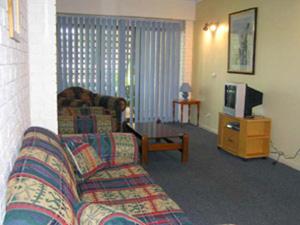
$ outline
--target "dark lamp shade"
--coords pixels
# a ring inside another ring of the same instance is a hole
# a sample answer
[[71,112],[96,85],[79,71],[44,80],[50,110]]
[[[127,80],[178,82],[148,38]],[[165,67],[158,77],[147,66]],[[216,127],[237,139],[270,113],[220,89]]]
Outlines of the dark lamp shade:
[[190,92],[192,89],[190,85],[188,84],[190,83],[182,83],[181,87],[180,88],[180,92]]

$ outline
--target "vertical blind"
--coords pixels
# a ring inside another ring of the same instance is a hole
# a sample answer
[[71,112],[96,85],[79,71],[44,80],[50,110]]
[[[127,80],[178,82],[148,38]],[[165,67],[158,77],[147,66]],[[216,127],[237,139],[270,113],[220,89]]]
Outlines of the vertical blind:
[[131,121],[135,120],[140,122],[153,121],[160,119],[163,121],[172,121],[171,109],[172,100],[178,96],[180,75],[180,53],[181,38],[184,26],[183,22],[177,21],[151,20],[132,18],[72,15],[58,15],[57,33],[58,61],[58,90],[61,91],[68,87],[75,86],[80,86],[103,95],[121,96],[126,98],[129,104]]

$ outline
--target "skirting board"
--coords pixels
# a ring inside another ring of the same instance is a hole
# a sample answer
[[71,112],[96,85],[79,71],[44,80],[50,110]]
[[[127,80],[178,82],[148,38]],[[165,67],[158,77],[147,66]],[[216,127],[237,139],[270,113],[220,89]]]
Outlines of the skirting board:
[[208,131],[217,135],[218,134],[218,130],[216,129],[214,129],[208,126],[200,124],[199,127],[203,129]]
[[[298,163],[294,160],[289,159],[291,160],[284,159],[283,157],[280,157],[280,158],[279,162],[284,164],[289,167],[296,170],[300,171],[300,167],[299,163]],[[269,158],[271,158],[275,160],[277,160],[277,155],[270,153]]]

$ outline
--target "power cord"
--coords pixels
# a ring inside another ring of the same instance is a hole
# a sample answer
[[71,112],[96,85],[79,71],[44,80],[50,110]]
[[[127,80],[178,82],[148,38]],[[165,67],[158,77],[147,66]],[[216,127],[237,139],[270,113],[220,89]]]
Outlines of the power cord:
[[276,165],[279,161],[281,156],[282,157],[285,159],[295,159],[298,155],[300,152],[300,147],[293,156],[286,156],[284,152],[280,151],[273,143],[274,142],[270,141],[271,147],[271,148],[276,151],[271,151],[272,154],[276,154],[278,155],[276,160],[271,164]]

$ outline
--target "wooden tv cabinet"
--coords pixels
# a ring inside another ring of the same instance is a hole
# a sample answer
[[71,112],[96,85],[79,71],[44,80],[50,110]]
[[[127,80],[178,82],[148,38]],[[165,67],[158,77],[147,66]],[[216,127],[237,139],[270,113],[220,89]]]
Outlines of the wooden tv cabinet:
[[266,157],[269,155],[270,132],[271,128],[271,119],[261,116],[256,116],[253,118],[240,118],[231,116],[223,113],[219,113],[219,119],[218,142],[218,147],[232,154],[245,159],[253,158]]

